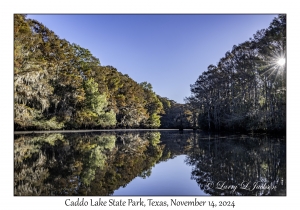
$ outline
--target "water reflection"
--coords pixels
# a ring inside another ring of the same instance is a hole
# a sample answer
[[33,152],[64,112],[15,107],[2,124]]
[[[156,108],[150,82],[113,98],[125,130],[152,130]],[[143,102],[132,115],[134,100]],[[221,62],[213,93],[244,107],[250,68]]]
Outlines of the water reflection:
[[207,194],[214,195],[286,195],[286,153],[285,140],[279,138],[263,136],[252,137],[244,136],[229,136],[225,137],[217,136],[213,137],[209,136],[205,138],[201,137],[197,138],[199,147],[194,149],[187,159],[186,163],[194,166],[192,173],[192,177]]
[[[90,133],[15,135],[14,150],[14,195],[34,195],[113,195],[117,189],[125,195],[131,194],[142,195],[146,193],[135,193],[132,180],[139,178],[141,184],[135,188],[146,189],[147,183],[155,181],[152,177],[156,179],[158,184],[162,179],[172,179],[171,174],[166,172],[174,170],[174,166],[182,169],[181,165],[176,166],[169,161],[178,156],[186,155],[185,162],[176,164],[185,164],[191,179],[195,185],[188,194],[178,191],[178,195],[200,195],[204,193],[210,195],[286,195],[286,170],[285,139],[263,136],[250,137],[246,136],[213,136],[195,132],[162,131],[158,132],[152,132],[120,132]],[[262,188],[251,190],[245,187],[248,182],[248,188],[255,183],[259,186],[264,185],[276,186],[276,188],[262,189]],[[186,187],[187,181],[177,175],[177,187]],[[150,192],[154,195],[166,195],[160,188]],[[164,173],[156,175],[159,164],[163,166]],[[193,190],[199,188],[199,193]]]

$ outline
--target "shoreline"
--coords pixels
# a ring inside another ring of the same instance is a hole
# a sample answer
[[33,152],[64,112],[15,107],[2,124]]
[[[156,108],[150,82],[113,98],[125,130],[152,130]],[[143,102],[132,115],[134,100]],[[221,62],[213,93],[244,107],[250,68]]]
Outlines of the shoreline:
[[[88,132],[110,132],[114,131],[118,132],[127,131],[178,131],[178,129],[90,129],[88,130],[58,130],[40,131],[14,131],[14,134],[29,134],[46,133],[71,133]],[[192,131],[194,129],[185,129],[183,130],[188,130]]]

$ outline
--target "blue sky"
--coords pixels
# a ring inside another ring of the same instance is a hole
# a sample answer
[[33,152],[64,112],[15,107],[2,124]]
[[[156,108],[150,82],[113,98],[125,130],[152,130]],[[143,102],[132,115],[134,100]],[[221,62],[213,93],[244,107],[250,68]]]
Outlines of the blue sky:
[[93,55],[99,59],[102,65],[110,65],[115,67],[124,74],[127,74],[137,82],[141,82],[146,81],[151,83],[154,91],[159,95],[176,101],[180,103],[184,103],[184,98],[190,95],[190,84],[193,84],[201,73],[206,70],[210,63],[216,65],[226,52],[232,49],[233,45],[237,45],[246,41],[254,35],[257,30],[267,28],[277,14],[247,14],[243,14],[223,15],[219,14],[201,15],[192,14],[164,15],[151,15],[139,14],[131,15],[125,14],[95,15],[43,15],[36,15],[28,15],[28,18],[35,19],[41,22],[60,37],[72,43],[76,43],[82,47],[90,50]]

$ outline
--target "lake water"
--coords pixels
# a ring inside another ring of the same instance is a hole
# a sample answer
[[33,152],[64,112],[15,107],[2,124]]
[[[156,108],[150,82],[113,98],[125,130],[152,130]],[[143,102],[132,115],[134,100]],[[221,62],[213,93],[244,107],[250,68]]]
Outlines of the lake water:
[[238,195],[250,196],[269,195],[286,195],[286,141],[285,137],[261,135],[220,135],[189,131],[121,131],[113,132],[65,133],[24,134],[15,135],[14,148],[14,194],[22,196],[38,195],[57,196],[65,195],[70,196],[144,196],[175,196]]

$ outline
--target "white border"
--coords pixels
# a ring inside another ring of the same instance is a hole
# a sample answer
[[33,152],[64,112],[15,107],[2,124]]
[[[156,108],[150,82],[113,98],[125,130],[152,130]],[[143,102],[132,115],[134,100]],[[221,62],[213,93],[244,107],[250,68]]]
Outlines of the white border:
[[[287,196],[281,197],[201,197],[202,200],[215,200],[215,202],[221,200],[234,200],[236,205],[235,209],[255,208],[260,209],[281,209],[286,208],[297,209],[296,199],[296,190],[298,186],[297,173],[299,171],[298,166],[296,145],[299,141],[295,132],[298,128],[297,115],[299,108],[299,89],[297,86],[300,71],[296,61],[300,59],[298,54],[299,44],[299,13],[296,9],[299,5],[294,1],[263,1],[259,0],[245,1],[236,0],[232,1],[225,0],[205,1],[187,0],[183,1],[169,0],[153,0],[149,1],[135,0],[125,0],[93,1],[87,0],[78,2],[74,1],[63,1],[59,0],[45,1],[32,0],[22,1],[8,1],[2,2],[0,15],[1,25],[1,48],[0,52],[2,77],[0,82],[1,88],[1,119],[0,130],[5,134],[1,136],[1,177],[0,181],[1,191],[0,190],[1,209],[14,209],[19,207],[23,208],[38,209],[53,209],[53,207],[64,208],[65,197],[14,197],[13,192],[13,86],[13,13],[20,13],[97,13],[139,13],[169,13],[176,14],[181,13],[212,14],[222,13],[239,14],[246,13],[250,14],[283,13],[287,13],[287,65],[288,69],[287,78],[287,88],[288,92],[287,99],[287,170]],[[169,200],[170,197],[153,197],[158,200]],[[189,200],[193,197],[177,197],[183,200]],[[143,197],[144,200],[151,197]]]

